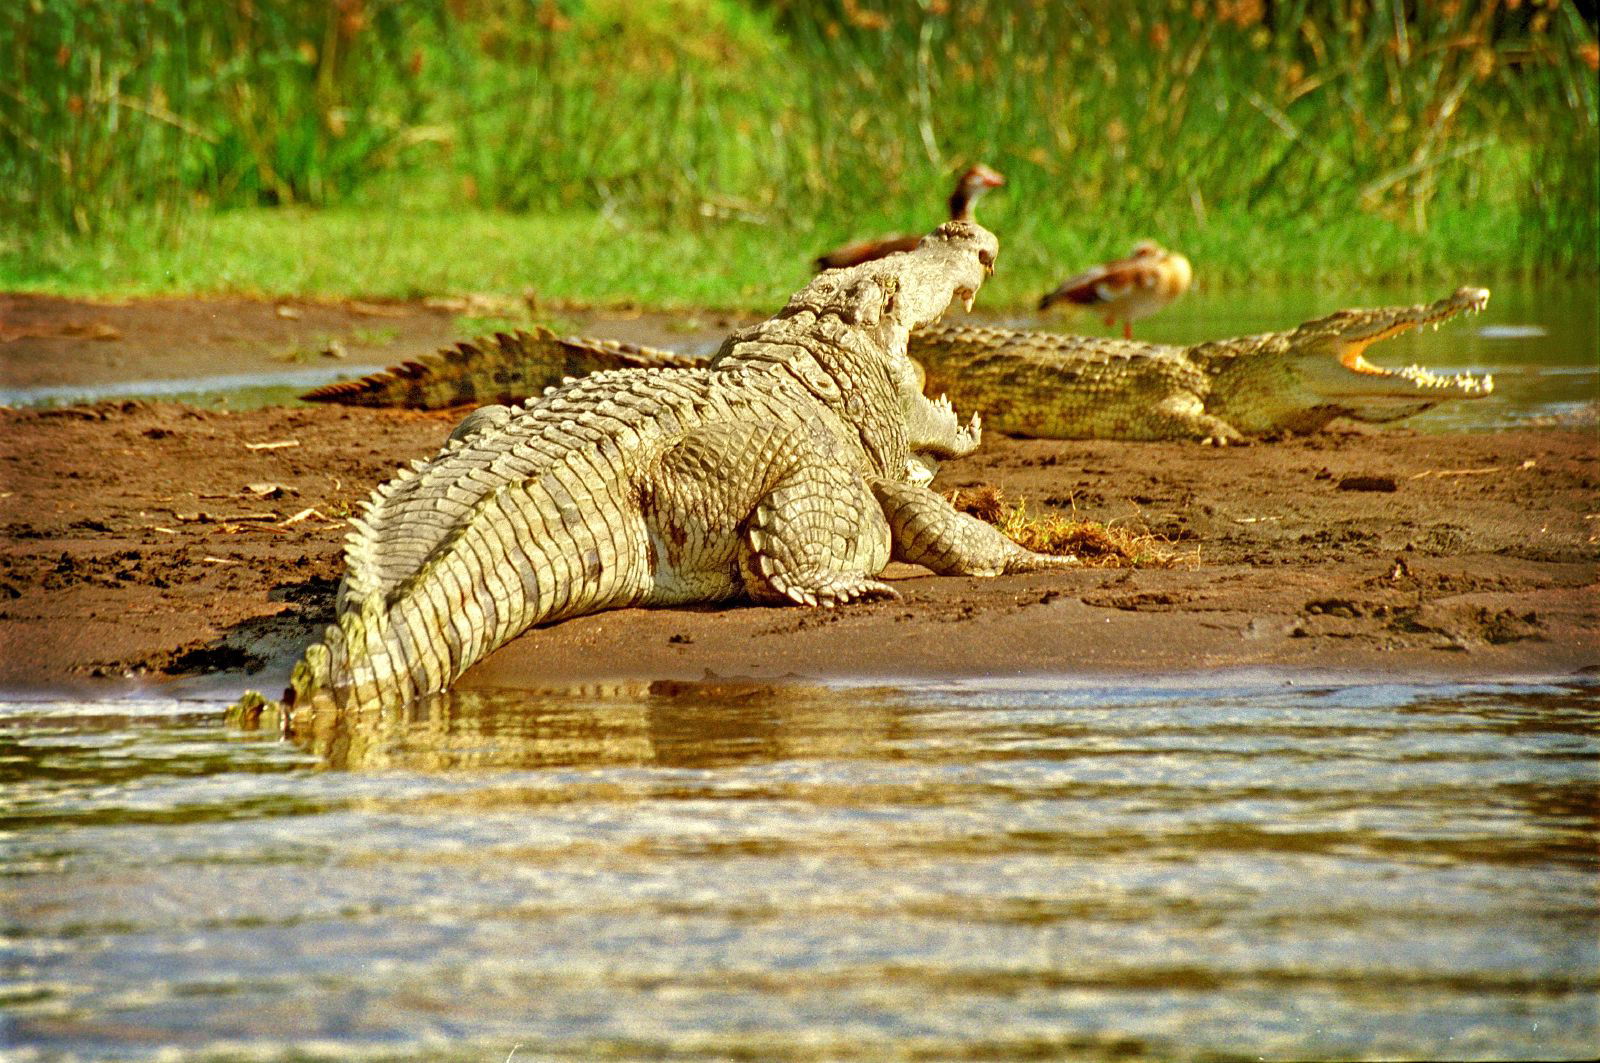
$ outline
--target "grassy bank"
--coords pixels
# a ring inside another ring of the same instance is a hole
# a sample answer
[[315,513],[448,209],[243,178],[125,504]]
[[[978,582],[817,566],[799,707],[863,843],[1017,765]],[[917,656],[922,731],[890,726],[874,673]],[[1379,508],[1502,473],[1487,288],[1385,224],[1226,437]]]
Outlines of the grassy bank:
[[766,306],[796,286],[811,255],[848,237],[928,228],[939,218],[953,169],[982,158],[1010,179],[979,213],[1003,237],[1005,258],[990,299],[1023,303],[1076,267],[1153,235],[1191,255],[1206,282],[1380,279],[1537,271],[1594,272],[1600,228],[1595,24],[1572,3],[1145,1],[1114,8],[1065,0],[668,0],[647,6],[609,0],[270,0],[212,3],[25,0],[0,10],[0,62],[16,72],[0,94],[0,286],[75,292],[246,290],[370,295],[521,290],[588,302]]
[[[808,279],[810,258],[831,235],[817,227],[787,229],[727,222],[686,231],[658,228],[592,212],[521,215],[478,209],[416,213],[351,207],[319,209],[252,209],[196,215],[185,221],[177,240],[115,238],[71,241],[47,255],[0,256],[0,288],[72,295],[242,292],[269,295],[408,297],[439,294],[535,292],[542,298],[594,305],[634,304],[663,307],[773,308]],[[1465,277],[1482,283],[1536,263],[1515,257],[1521,247],[1494,217],[1466,213],[1441,217],[1422,235],[1364,215],[1331,223],[1254,222],[1247,217],[1190,232],[1182,242],[1207,285],[1312,282],[1328,284],[1417,279],[1448,284]],[[1019,224],[1029,235],[1016,238],[1012,226],[1022,207],[995,199],[984,218],[1003,238],[998,268],[981,301],[990,308],[1029,306],[1060,278],[1068,264],[1084,262],[1113,243],[1070,229],[1051,231]]]

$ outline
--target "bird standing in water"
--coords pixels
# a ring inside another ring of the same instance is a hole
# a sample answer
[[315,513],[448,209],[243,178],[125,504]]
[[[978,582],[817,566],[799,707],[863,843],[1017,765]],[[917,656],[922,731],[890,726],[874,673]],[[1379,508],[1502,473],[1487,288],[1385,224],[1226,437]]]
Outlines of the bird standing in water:
[[[817,270],[844,268],[885,257],[891,254],[915,249],[924,234],[905,234],[858,242],[840,247],[817,258],[814,265]],[[983,164],[975,164],[962,172],[949,199],[949,216],[952,221],[975,222],[973,208],[978,198],[988,190],[1005,185],[1005,179],[1000,173]]]
[[1062,302],[1092,308],[1102,314],[1107,325],[1122,321],[1124,338],[1132,339],[1132,322],[1155,313],[1182,295],[1189,287],[1192,277],[1191,263],[1183,255],[1166,249],[1153,240],[1143,240],[1136,244],[1128,257],[1096,266],[1068,279],[1040,299],[1040,311]]

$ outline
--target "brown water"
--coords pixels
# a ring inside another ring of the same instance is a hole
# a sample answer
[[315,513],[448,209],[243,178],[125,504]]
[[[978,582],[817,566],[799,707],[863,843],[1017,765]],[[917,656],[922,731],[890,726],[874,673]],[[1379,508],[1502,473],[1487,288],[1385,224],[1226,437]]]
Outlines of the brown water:
[[436,698],[403,713],[320,719],[301,746],[227,731],[216,700],[9,701],[0,704],[5,953],[1,1040],[7,1059],[550,1058],[1517,1058],[1592,1056],[1600,1037],[1599,686],[1571,680],[1470,685],[1332,684],[1225,674],[1139,683],[1034,680],[879,688],[661,684]]

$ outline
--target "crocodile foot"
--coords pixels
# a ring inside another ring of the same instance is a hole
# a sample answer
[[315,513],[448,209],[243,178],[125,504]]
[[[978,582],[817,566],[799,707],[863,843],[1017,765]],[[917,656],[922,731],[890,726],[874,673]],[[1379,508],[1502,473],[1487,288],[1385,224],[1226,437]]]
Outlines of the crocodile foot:
[[1001,574],[1071,567],[1078,563],[1075,557],[1047,555],[1030,552],[987,523],[955,510],[946,500],[923,487],[880,479],[871,485],[889,526],[894,560],[923,565],[940,575],[996,576]]
[[1069,568],[1074,568],[1080,565],[1079,559],[1074,555],[1055,555],[1036,553],[1017,546],[1016,552],[1008,555],[1004,561],[1004,572],[1008,574]]
[[773,589],[793,604],[830,608],[855,602],[900,600],[901,594],[887,583],[861,575],[836,574],[820,582],[813,584],[777,579],[772,581]]

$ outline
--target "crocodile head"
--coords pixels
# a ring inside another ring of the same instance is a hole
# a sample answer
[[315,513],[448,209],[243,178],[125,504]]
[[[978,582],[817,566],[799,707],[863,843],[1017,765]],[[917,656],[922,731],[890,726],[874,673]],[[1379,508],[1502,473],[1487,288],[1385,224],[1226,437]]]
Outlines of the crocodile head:
[[1435,327],[1460,313],[1475,313],[1486,306],[1490,292],[1484,288],[1462,287],[1446,299],[1411,306],[1345,310],[1305,323],[1287,334],[1288,354],[1301,386],[1325,406],[1343,415],[1366,421],[1389,421],[1420,412],[1446,399],[1486,397],[1493,391],[1493,378],[1487,375],[1435,373],[1417,364],[1400,369],[1386,369],[1367,360],[1364,353],[1373,344],[1425,325]]
[[914,250],[846,268],[825,271],[795,295],[776,317],[732,334],[711,363],[714,370],[776,366],[857,430],[862,450],[879,475],[903,476],[911,448],[967,452],[976,441],[975,426],[962,427],[948,408],[929,403],[921,394],[921,369],[906,353],[911,332],[937,322],[952,303],[968,307],[993,269],[998,249],[997,237],[977,224],[953,219],[923,238]]
[[896,287],[894,302],[900,313],[899,323],[906,328],[906,334],[937,322],[951,303],[959,303],[969,312],[979,288],[993,272],[999,246],[994,234],[974,223],[956,220],[941,225],[921,240],[915,253],[926,264],[915,270],[902,272]]

